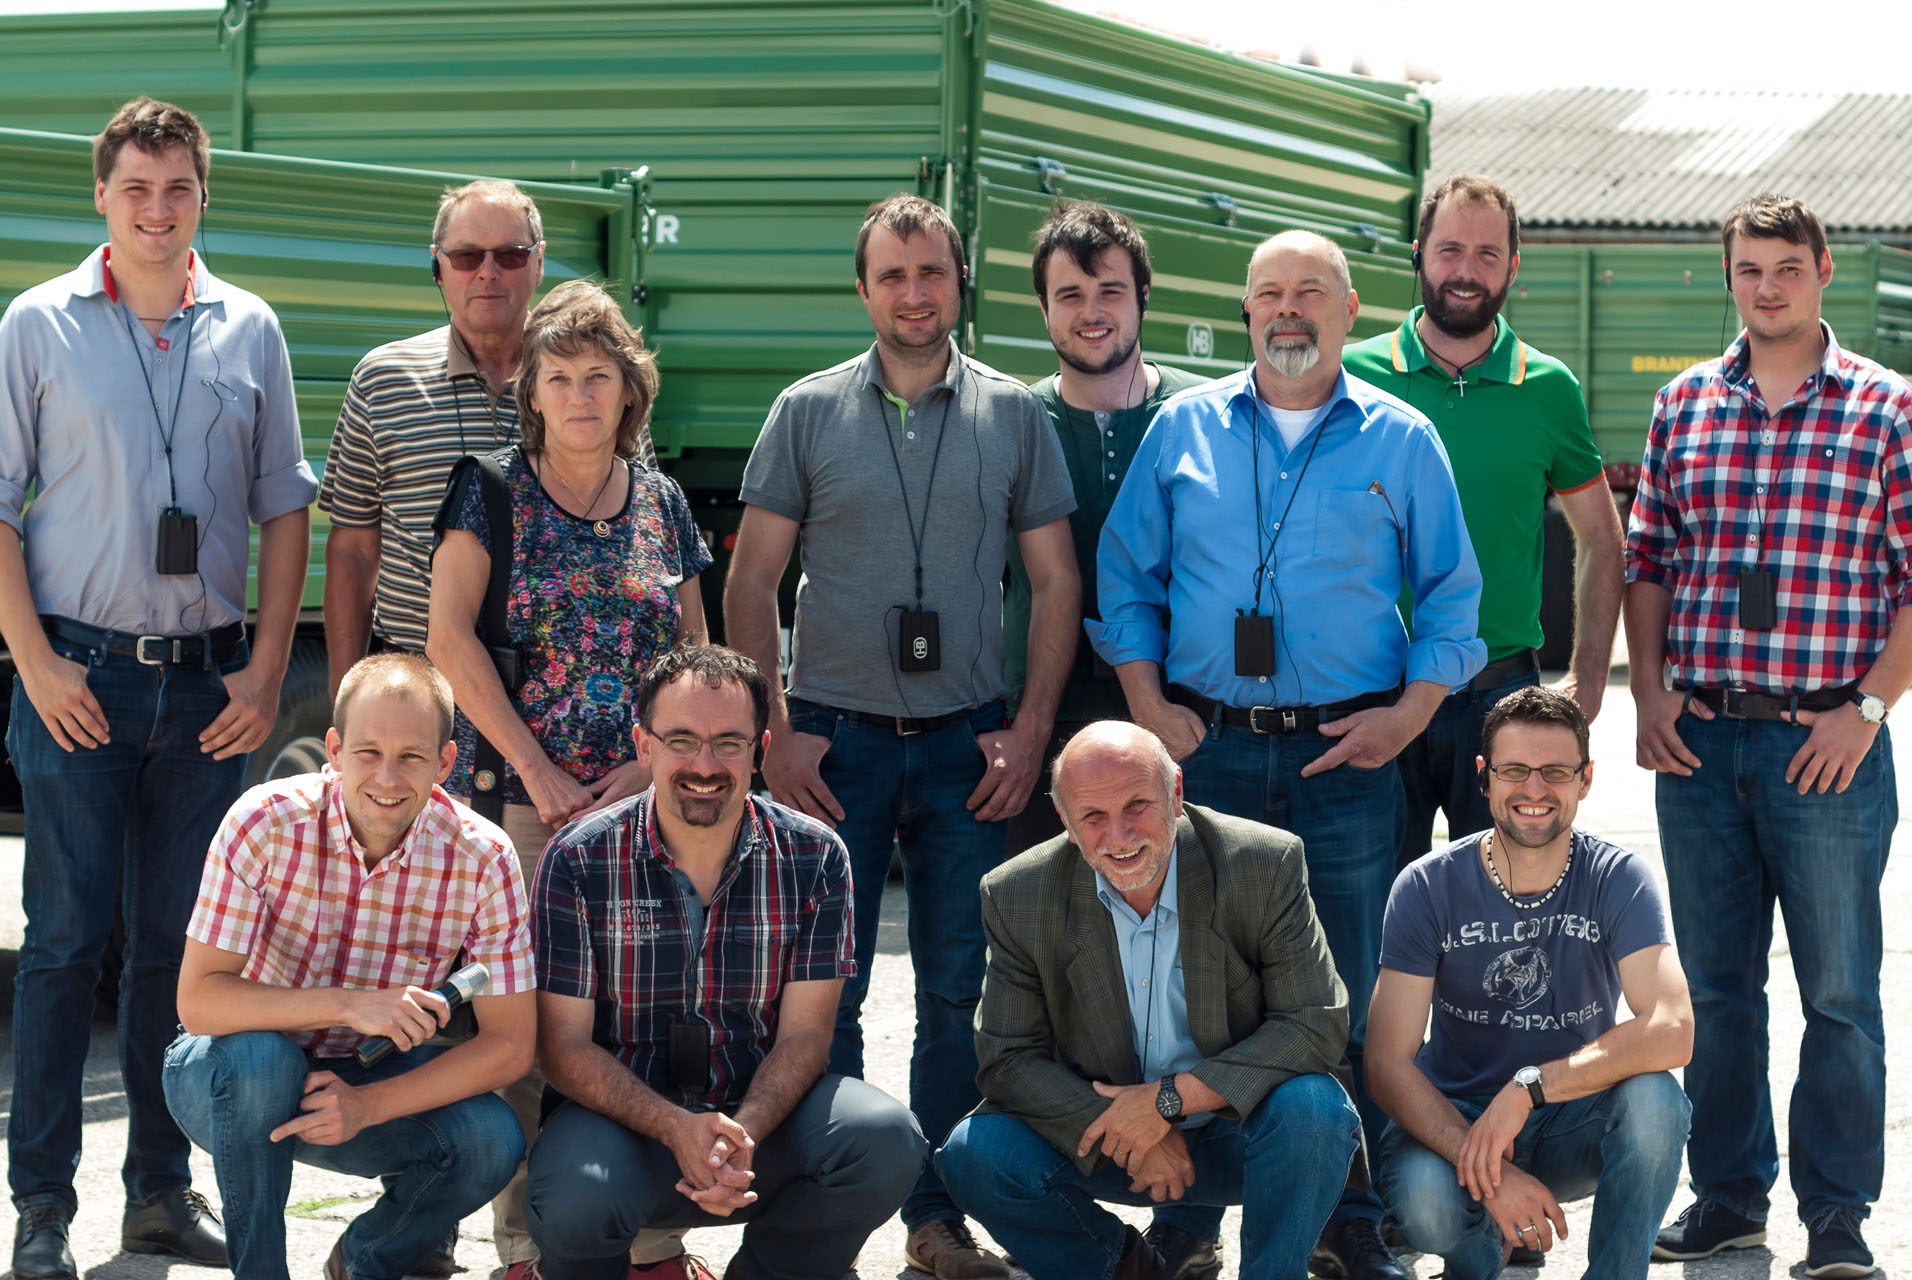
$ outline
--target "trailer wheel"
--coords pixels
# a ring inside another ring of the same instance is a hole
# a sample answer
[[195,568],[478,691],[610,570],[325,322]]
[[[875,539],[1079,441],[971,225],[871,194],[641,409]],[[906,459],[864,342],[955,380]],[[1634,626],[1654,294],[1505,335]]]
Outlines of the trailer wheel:
[[327,654],[322,643],[305,639],[294,644],[281,692],[277,719],[267,741],[249,756],[245,782],[248,787],[274,779],[319,771],[326,761],[325,735],[332,718]]

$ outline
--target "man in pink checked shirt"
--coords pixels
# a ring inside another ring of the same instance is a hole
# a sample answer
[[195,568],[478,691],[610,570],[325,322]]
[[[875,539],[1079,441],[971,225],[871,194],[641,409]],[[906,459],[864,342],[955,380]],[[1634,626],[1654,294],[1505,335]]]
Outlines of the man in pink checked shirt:
[[[247,792],[227,815],[209,851],[185,945],[177,1004],[186,1032],[168,1049],[163,1076],[167,1102],[182,1130],[213,1155],[234,1274],[241,1280],[282,1280],[287,1276],[284,1214],[294,1161],[383,1180],[386,1192],[348,1227],[326,1262],[326,1280],[394,1280],[407,1274],[504,1186],[524,1153],[524,1136],[508,1105],[491,1093],[529,1069],[535,1041],[534,981],[526,895],[513,849],[500,829],[450,800],[441,786],[454,761],[451,688],[424,658],[389,652],[359,661],[340,683],[323,772],[275,781]],[[488,991],[473,998],[477,1035],[452,1047],[424,1043],[444,1024],[450,1008],[433,990],[459,963],[483,963],[491,971]],[[366,1068],[353,1055],[371,1036],[389,1037],[397,1052]]]
[[1820,219],[1800,200],[1761,194],[1734,207],[1722,225],[1724,279],[1745,328],[1721,358],[1695,365],[1658,394],[1628,539],[1626,617],[1641,766],[1657,772],[1657,804],[1672,920],[1695,1006],[1695,1044],[1684,1082],[1693,1107],[1688,1157],[1695,1202],[1657,1236],[1654,1258],[1685,1261],[1762,1243],[1778,1161],[1767,1068],[1766,978],[1775,899],[1782,911],[1807,1023],[1791,1102],[1789,1174],[1808,1233],[1808,1277],[1863,1277],[1875,1269],[1859,1227],[1881,1190],[1886,1066],[1880,992],[1882,937],[1879,889],[1898,806],[1886,714],[1912,677],[1912,391],[1900,376],[1841,348],[1820,310],[1834,267]]

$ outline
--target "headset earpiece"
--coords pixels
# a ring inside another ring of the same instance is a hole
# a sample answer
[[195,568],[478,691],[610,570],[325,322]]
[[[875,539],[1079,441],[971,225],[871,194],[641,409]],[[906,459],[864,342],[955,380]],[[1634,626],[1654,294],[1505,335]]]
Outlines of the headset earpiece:
[[1148,293],[1145,287],[1138,295],[1138,300],[1139,316],[1145,316],[1148,308]]
[[442,282],[442,265],[434,250],[432,255],[431,268],[432,279],[436,282]]
[[1421,250],[1417,246],[1411,251],[1410,262],[1412,272],[1417,275],[1422,273],[1424,265],[1424,258]]
[[1251,326],[1252,323],[1249,311],[1246,305],[1246,299],[1244,299],[1242,308],[1240,314],[1242,323],[1246,326]]
[[1488,794],[1490,789],[1490,770],[1484,767],[1477,772],[1477,784],[1480,792],[1484,795]]
[[200,210],[203,214],[208,205],[209,193],[208,189],[202,185],[201,192]]

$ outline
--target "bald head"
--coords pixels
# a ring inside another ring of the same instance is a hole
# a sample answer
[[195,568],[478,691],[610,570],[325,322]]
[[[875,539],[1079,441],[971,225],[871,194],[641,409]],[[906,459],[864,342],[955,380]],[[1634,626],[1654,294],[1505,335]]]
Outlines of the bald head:
[[1174,848],[1176,825],[1182,810],[1181,773],[1159,738],[1147,730],[1127,722],[1099,721],[1072,737],[1055,762],[1053,799],[1071,839],[1088,865],[1145,917],[1160,892]]
[[1142,769],[1152,768],[1165,790],[1172,790],[1179,768],[1159,738],[1147,729],[1129,722],[1108,720],[1092,723],[1071,737],[1054,763],[1052,798],[1067,821],[1066,800],[1071,774],[1098,775],[1113,767]]
[[1344,251],[1335,242],[1314,232],[1303,230],[1290,230],[1268,238],[1259,244],[1251,256],[1248,271],[1248,284],[1251,295],[1254,289],[1257,267],[1265,265],[1268,259],[1276,255],[1288,256],[1302,262],[1313,260],[1318,270],[1306,277],[1335,285],[1340,296],[1345,297],[1352,288],[1351,274]]

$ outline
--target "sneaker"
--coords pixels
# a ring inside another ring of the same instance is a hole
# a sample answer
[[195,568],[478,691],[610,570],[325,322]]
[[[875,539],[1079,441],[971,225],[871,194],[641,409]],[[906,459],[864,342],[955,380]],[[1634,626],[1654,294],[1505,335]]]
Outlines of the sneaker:
[[1165,1280],[1218,1280],[1221,1270],[1218,1246],[1169,1223],[1154,1222],[1142,1237],[1163,1261]]
[[1768,1236],[1764,1223],[1740,1215],[1715,1202],[1700,1197],[1687,1207],[1674,1222],[1662,1228],[1657,1235],[1651,1257],[1658,1261],[1688,1261],[1708,1257],[1725,1249],[1751,1247],[1763,1244]]
[[69,1214],[62,1205],[49,1203],[34,1203],[26,1206],[19,1215],[11,1263],[14,1280],[77,1280],[77,1268],[68,1246]]
[[1378,1222],[1364,1218],[1348,1218],[1330,1222],[1321,1234],[1308,1264],[1312,1274],[1334,1280],[1413,1280],[1413,1273],[1395,1258],[1384,1242]]
[[627,1280],[717,1280],[717,1276],[705,1260],[685,1252],[681,1252],[675,1256],[648,1264],[630,1264],[627,1274]]
[[440,1248],[412,1268],[410,1274],[428,1280],[447,1280],[459,1270],[455,1255],[458,1231],[454,1227]]
[[1805,1271],[1809,1277],[1837,1280],[1868,1276],[1876,1270],[1873,1257],[1860,1232],[1861,1210],[1850,1206],[1837,1205],[1820,1209],[1807,1222],[1809,1240]]
[[911,1232],[905,1244],[905,1260],[910,1267],[931,1274],[939,1280],[1009,1280],[1011,1273],[1002,1258],[979,1247],[963,1218],[933,1220]]
[[502,1280],[542,1280],[541,1259],[531,1258],[510,1264],[503,1273]]

